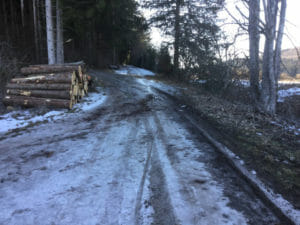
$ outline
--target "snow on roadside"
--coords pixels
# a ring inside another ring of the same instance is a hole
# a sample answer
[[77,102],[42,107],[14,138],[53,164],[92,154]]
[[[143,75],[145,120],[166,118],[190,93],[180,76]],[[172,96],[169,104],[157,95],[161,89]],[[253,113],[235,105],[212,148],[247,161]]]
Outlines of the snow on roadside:
[[141,78],[140,78],[136,81],[143,85],[147,87],[149,92],[152,93],[151,88],[156,88],[163,91],[173,95],[177,93],[178,91],[178,89],[176,87],[168,85],[158,81],[149,80]]
[[156,74],[151,71],[141,68],[135,67],[136,66],[126,65],[128,66],[123,66],[119,69],[118,70],[114,70],[116,74],[123,75],[129,75],[146,76],[156,76],[154,75]]
[[286,90],[279,90],[278,93],[278,102],[284,102],[284,98],[296,95],[300,95],[300,88],[298,87],[294,87]]
[[98,107],[103,104],[107,97],[104,93],[99,90],[101,89],[96,89],[100,92],[96,93],[89,93],[89,96],[85,98],[83,102],[74,106],[75,111],[83,111],[85,112],[90,111]]
[[[278,90],[278,102],[284,102],[284,100],[286,97],[290,97],[296,95],[300,95],[300,88],[298,87],[291,87],[293,88],[285,89]],[[295,84],[299,84],[299,82],[297,81],[279,81],[279,87],[281,87],[288,84],[290,85]],[[250,83],[249,80],[239,80],[240,84],[245,87],[250,87]]]
[[51,111],[43,115],[39,115],[35,116],[28,110],[22,110],[18,111],[15,111],[4,115],[0,117],[0,133],[5,133],[13,129],[25,127],[31,124],[44,121],[53,121],[59,118],[66,111]]
[[[300,81],[290,80],[282,80],[284,81],[279,81],[279,83],[278,81],[279,87],[286,85],[300,84]],[[248,80],[243,79],[239,80],[240,83],[241,84],[246,87],[250,87],[250,81]]]
[[[53,122],[67,117],[71,115],[65,108],[61,110],[52,110],[48,112],[43,115],[36,115],[36,112],[29,110],[20,110],[11,112],[0,116],[0,133],[6,133],[12,130],[19,128],[23,128],[35,123],[40,122]],[[87,112],[92,110],[100,106],[105,101],[107,96],[102,92],[98,89],[98,93],[90,93],[88,97],[85,97],[81,103],[75,105],[73,109],[74,113]]]

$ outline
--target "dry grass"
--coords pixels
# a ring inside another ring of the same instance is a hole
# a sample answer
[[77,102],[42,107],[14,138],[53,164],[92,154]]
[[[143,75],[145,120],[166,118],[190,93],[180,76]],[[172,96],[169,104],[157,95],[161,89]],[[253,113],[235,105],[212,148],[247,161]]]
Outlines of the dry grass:
[[296,135],[290,124],[278,117],[271,117],[254,112],[250,106],[241,103],[231,102],[212,95],[207,93],[200,93],[189,88],[183,91],[183,97],[186,102],[190,102],[199,113],[204,118],[222,134],[224,138],[230,142],[234,142],[234,146],[233,150],[245,161],[249,168],[257,171],[258,175],[268,183],[272,184],[278,192],[282,193],[299,208],[300,206],[300,148],[299,135]]
[[[184,103],[189,105],[195,109],[203,120],[207,122],[218,134],[217,136],[224,144],[229,146],[244,161],[246,166],[251,170],[255,170],[260,178],[275,188],[275,191],[282,194],[298,208],[300,207],[300,136],[295,134],[295,130],[291,129],[291,125],[297,126],[279,117],[272,117],[259,113],[255,112],[251,106],[237,101],[228,100],[225,95],[214,95],[204,90],[198,86],[177,84],[175,85],[185,87],[182,91],[182,95],[179,97]],[[175,84],[171,81],[163,81],[169,83]]]

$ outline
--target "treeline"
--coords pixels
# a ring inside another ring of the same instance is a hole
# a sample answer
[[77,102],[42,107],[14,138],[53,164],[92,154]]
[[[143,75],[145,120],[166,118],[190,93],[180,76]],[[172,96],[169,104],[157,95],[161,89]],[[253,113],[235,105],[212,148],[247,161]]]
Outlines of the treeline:
[[[87,0],[83,1],[67,0],[51,0],[52,6],[52,21],[54,24],[54,38],[56,35],[56,20],[58,15],[57,10],[58,4],[61,9],[62,13],[63,45],[64,49],[64,54],[66,61],[71,61],[84,60],[89,64],[101,67],[111,64],[116,64],[125,63],[132,61],[142,64],[150,64],[147,59],[151,60],[151,54],[152,48],[148,43],[147,31],[148,27],[147,22],[138,10],[138,3],[134,0]],[[48,63],[47,50],[46,19],[46,9],[45,0],[10,1],[2,0],[0,6],[0,41],[2,45],[6,44],[8,50],[15,53],[16,58],[23,63]],[[5,47],[1,47],[2,53]]]
[[[0,39],[0,76],[2,68],[6,68],[8,60],[13,66],[8,67],[14,69],[20,64],[48,63],[60,63],[58,54],[63,48],[65,61],[74,61],[83,60],[90,65],[105,67],[112,64],[131,64],[164,73],[181,80],[189,81],[193,76],[200,76],[205,79],[210,79],[212,84],[218,84],[214,89],[220,90],[228,87],[227,83],[231,82],[233,73],[237,65],[236,60],[227,57],[228,47],[234,43],[229,43],[224,39],[217,22],[217,14],[224,6],[225,0],[86,0],[82,1],[72,0],[18,0],[13,1],[3,0],[0,5]],[[234,20],[249,37],[249,54],[247,66],[249,70],[253,105],[260,111],[273,115],[276,111],[276,92],[281,71],[281,47],[284,30],[287,0],[267,0],[262,4],[261,0],[239,0],[245,7],[246,15],[242,15],[244,23],[238,19]],[[156,26],[168,37],[159,50],[155,50],[149,43],[149,26]],[[140,11],[138,2],[145,8],[154,12],[151,18],[147,22]],[[262,55],[259,50],[262,35],[265,41]],[[260,11],[264,11],[265,19],[260,15]],[[262,85],[260,86],[260,74],[262,74]],[[260,59],[262,59],[262,68],[260,71]],[[277,21],[277,14],[281,16]],[[48,11],[50,2],[52,6]],[[260,24],[263,19],[264,23]]]
[[[138,1],[132,0],[87,0],[83,1],[67,0],[20,0],[18,1],[1,1],[0,8],[0,21],[2,29],[0,29],[0,42],[6,45],[7,49],[2,48],[3,58],[9,58],[4,54],[12,52],[21,64],[48,63],[49,59],[48,52],[53,50],[52,55],[62,50],[66,61],[74,61],[83,60],[91,65],[102,67],[112,64],[119,64],[128,63],[165,73],[173,72],[177,74],[184,68],[184,74],[197,73],[202,68],[212,63],[215,58],[219,29],[216,25],[216,17],[218,10],[223,6],[223,1],[196,1],[192,0],[180,1],[176,0],[166,1],[148,0],[142,2],[141,7],[156,11],[155,15],[147,22],[139,9]],[[149,42],[149,26],[158,26],[168,36],[172,38],[157,50]],[[50,36],[53,40],[49,47],[49,31],[54,32]],[[51,4],[51,12],[45,8]],[[58,35],[62,29],[61,42]],[[49,16],[52,23],[49,28]],[[171,60],[170,51],[174,56]],[[56,62],[58,60],[49,60]]]

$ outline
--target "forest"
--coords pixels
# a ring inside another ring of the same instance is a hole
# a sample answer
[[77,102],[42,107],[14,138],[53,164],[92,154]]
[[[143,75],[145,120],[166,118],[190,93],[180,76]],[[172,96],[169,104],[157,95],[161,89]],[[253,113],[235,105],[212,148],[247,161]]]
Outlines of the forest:
[[[228,49],[235,43],[226,39],[226,34],[221,30],[217,15],[220,11],[225,9],[225,0],[195,1],[191,0],[165,1],[147,0],[138,2],[134,0],[89,0],[83,1],[61,0],[53,1],[35,0],[2,1],[0,8],[1,12],[0,50],[1,64],[1,82],[4,83],[24,65],[32,64],[73,62],[82,60],[89,65],[99,68],[107,68],[111,65],[120,65],[125,64],[138,66],[165,74],[172,78],[181,80],[185,82],[196,76],[202,79],[216,80],[215,84],[226,88],[236,74],[243,74],[250,79],[252,100],[257,109],[274,115],[276,111],[276,92],[279,75],[282,70],[295,77],[297,73],[297,61],[289,60],[281,66],[280,59],[286,7],[285,1],[276,1],[263,6],[266,20],[261,26],[257,19],[260,15],[253,13],[260,10],[259,0],[249,4],[249,16],[243,18],[248,20],[249,24],[235,20],[236,24],[248,32],[250,43],[250,55],[244,59],[228,53]],[[150,41],[151,27],[158,27],[166,37],[159,47],[153,46]],[[266,42],[263,57],[258,51],[261,34],[270,42]],[[143,13],[146,9],[153,11],[151,18],[145,18]],[[268,54],[267,44],[275,47]],[[260,78],[264,87],[260,90],[258,83]],[[278,24],[279,29],[276,34],[274,28]],[[262,67],[262,79],[258,76]],[[274,60],[267,63],[269,56]],[[272,15],[279,13],[278,19]],[[267,18],[276,18],[271,20]]]

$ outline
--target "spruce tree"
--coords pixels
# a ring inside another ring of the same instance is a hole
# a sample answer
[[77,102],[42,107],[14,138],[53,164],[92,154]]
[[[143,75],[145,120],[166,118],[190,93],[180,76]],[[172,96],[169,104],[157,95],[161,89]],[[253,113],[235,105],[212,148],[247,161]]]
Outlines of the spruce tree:
[[154,25],[162,30],[165,35],[171,37],[174,50],[173,65],[174,63],[174,71],[179,70],[179,67],[194,71],[200,68],[201,66],[206,65],[213,60],[216,45],[216,41],[219,36],[219,29],[216,24],[217,12],[223,7],[224,1],[222,0],[146,0],[144,6],[145,7],[153,10],[156,12],[150,20],[150,24]]

